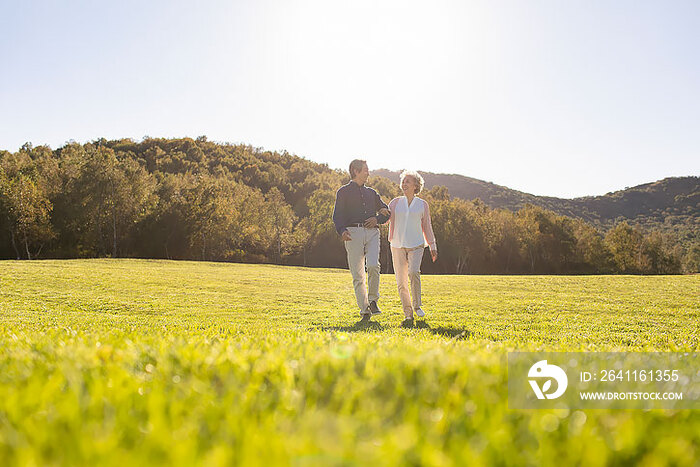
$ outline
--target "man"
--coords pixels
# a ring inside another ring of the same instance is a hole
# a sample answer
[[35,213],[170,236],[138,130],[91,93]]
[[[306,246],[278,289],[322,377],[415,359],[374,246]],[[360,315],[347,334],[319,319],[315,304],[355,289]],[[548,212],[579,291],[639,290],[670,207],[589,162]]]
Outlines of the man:
[[[388,222],[389,216],[388,206],[383,202],[376,191],[365,186],[369,173],[366,161],[357,159],[351,162],[349,169],[351,181],[337,190],[333,216],[333,220],[338,234],[342,236],[347,254],[349,268],[351,272],[356,299],[363,321],[369,321],[371,316],[381,313],[378,307],[380,268],[379,258],[380,240],[378,225]],[[367,288],[365,288],[365,265],[368,278]]]

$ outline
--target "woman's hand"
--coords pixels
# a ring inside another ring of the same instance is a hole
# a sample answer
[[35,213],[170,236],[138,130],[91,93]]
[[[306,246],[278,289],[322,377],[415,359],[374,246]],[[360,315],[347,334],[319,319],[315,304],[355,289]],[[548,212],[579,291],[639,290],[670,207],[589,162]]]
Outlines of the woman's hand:
[[435,262],[437,260],[438,256],[438,252],[435,250],[431,250],[431,257],[433,262]]
[[386,216],[390,216],[390,212],[387,208],[383,208],[378,211],[378,213],[383,215]]

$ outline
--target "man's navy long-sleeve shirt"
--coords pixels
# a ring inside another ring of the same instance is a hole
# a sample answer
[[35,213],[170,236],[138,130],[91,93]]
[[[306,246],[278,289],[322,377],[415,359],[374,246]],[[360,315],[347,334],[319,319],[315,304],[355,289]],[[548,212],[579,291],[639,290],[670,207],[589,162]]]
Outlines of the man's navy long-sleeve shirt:
[[369,218],[377,216],[378,224],[385,224],[389,219],[389,217],[378,213],[380,209],[388,207],[381,199],[378,193],[373,189],[365,186],[361,186],[352,180],[337,190],[333,215],[333,219],[337,232],[342,235],[343,231],[351,224],[360,224],[365,222]]

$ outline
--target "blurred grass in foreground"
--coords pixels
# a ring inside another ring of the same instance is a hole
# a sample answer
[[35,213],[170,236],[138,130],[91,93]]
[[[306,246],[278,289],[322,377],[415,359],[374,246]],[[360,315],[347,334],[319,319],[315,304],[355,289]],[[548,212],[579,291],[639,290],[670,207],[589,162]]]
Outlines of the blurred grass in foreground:
[[392,275],[382,275],[379,324],[360,328],[348,271],[255,265],[137,260],[72,260],[68,261],[0,262],[0,465],[127,465],[157,463],[213,465],[231,464],[354,465],[573,464],[697,465],[700,454],[700,415],[697,411],[507,410],[506,352],[514,350],[584,351],[698,351],[700,347],[700,276],[423,276],[426,320],[419,329],[399,329],[402,314]]

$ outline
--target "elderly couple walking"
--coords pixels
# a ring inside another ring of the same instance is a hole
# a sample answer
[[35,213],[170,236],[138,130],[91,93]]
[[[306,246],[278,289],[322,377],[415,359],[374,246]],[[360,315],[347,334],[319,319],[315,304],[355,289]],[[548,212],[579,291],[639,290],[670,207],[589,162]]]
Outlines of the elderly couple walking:
[[416,172],[402,172],[400,185],[404,195],[394,199],[387,206],[375,190],[365,186],[370,171],[365,160],[352,160],[349,169],[351,180],[337,191],[333,215],[333,220],[338,234],[342,236],[347,253],[348,265],[352,275],[355,294],[363,322],[369,321],[371,316],[381,313],[377,303],[379,296],[380,265],[379,260],[380,239],[378,225],[389,221],[389,239],[399,295],[404,313],[403,327],[412,327],[414,312],[419,317],[426,316],[422,307],[420,269],[424,248],[429,245],[433,263],[437,258],[437,249],[432,228],[428,203],[417,196],[423,188],[423,178]]

